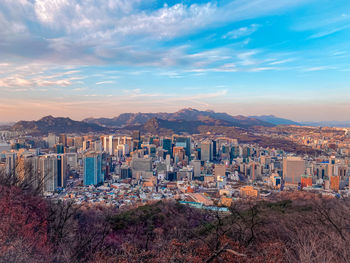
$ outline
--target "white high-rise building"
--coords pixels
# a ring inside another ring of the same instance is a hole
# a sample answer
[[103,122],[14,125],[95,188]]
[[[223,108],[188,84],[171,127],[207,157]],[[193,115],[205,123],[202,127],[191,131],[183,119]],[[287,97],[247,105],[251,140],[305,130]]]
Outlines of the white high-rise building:
[[55,155],[47,155],[40,157],[39,164],[39,166],[41,177],[44,183],[43,186],[43,190],[46,192],[52,192],[56,190],[57,186],[58,179],[57,176],[57,156]]
[[108,147],[108,152],[111,156],[112,155],[114,154],[113,139],[113,135],[111,135],[109,136]]
[[57,143],[57,136],[55,134],[51,133],[50,132],[47,138],[47,142],[50,149],[51,148]]
[[194,167],[193,168],[194,177],[199,177],[201,173],[201,161],[199,160],[192,160],[190,164]]

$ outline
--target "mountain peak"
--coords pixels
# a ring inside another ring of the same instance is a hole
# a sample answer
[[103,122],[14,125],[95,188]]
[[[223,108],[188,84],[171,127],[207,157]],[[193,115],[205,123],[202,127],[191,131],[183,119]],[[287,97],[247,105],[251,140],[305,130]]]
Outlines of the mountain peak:
[[12,130],[17,131],[25,131],[32,134],[39,134],[44,135],[52,132],[55,133],[76,133],[97,132],[101,132],[109,129],[96,124],[78,121],[71,120],[70,118],[58,117],[57,118],[50,115],[44,117],[37,121],[20,121],[16,123],[12,126]]
[[157,118],[159,120],[152,120],[152,122],[148,122],[149,126],[153,121],[155,126],[158,121],[171,120],[191,122],[195,121],[207,124],[220,126],[232,126],[246,128],[256,126],[263,126],[270,127],[275,125],[268,122],[244,116],[233,116],[226,113],[220,113],[210,110],[203,111],[192,108],[185,108],[173,113],[166,113],[162,112],[156,113],[125,113],[121,114],[117,117],[111,119],[105,118],[94,119],[90,119],[84,120],[89,123],[94,123],[100,125],[112,127],[124,127],[134,125],[143,125],[149,120],[153,118]]
[[45,116],[38,120],[41,121],[46,121],[53,120],[56,118],[51,115],[47,115],[49,116]]
[[178,111],[177,113],[181,113],[192,112],[198,112],[198,110],[190,107],[188,108],[184,108]]

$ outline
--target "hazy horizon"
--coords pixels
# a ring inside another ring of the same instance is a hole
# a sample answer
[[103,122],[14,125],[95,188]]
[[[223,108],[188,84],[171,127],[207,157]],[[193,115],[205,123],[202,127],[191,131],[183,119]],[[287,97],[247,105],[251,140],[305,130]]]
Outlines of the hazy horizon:
[[96,0],[28,0],[14,1],[4,0],[0,4],[0,122],[11,122],[21,120],[36,120],[46,115],[65,116],[78,120],[90,117],[113,117],[126,112],[172,112],[189,107],[201,110],[209,109],[234,115],[271,115],[296,121],[350,121],[350,12],[350,1],[306,0],[287,0],[283,1],[265,0],[184,1]]
[[225,113],[229,114],[233,116],[237,116],[240,115],[248,117],[263,116],[272,116],[278,118],[286,119],[292,121],[299,122],[300,124],[315,123],[315,124],[320,123],[350,123],[350,121],[344,120],[319,120],[321,121],[308,120],[302,121],[289,118],[285,118],[281,116],[270,114],[263,115],[261,114],[254,115],[254,114],[250,115],[238,114],[231,114],[227,112],[221,111],[215,111],[211,109],[204,109],[202,110],[194,108],[188,107],[184,107],[186,108],[179,108],[178,110],[172,111],[164,111],[142,112],[138,111],[134,112],[122,112],[114,115],[108,116],[89,116],[81,118],[72,118],[74,117],[68,115],[50,114],[46,114],[30,119],[21,119],[5,121],[0,121],[0,125],[3,124],[8,124],[15,123],[19,121],[36,121],[45,117],[50,116],[57,118],[69,118],[73,120],[79,121],[83,121],[84,119],[95,118],[93,119],[104,118],[110,118],[117,117],[121,114],[126,113],[135,113],[133,114],[140,113],[172,113],[177,112],[181,110],[188,109],[192,109],[202,111],[213,111],[219,113]]

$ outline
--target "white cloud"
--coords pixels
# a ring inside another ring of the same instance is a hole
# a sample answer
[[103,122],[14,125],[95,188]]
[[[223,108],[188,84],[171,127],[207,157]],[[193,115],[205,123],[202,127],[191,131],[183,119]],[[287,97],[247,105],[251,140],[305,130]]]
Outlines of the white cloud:
[[[236,0],[219,3],[213,2],[198,4],[187,4],[183,2],[154,9],[154,0],[143,1],[139,0],[32,0],[15,1],[5,0],[1,5],[10,10],[6,16],[0,11],[0,31],[8,28],[11,39],[4,39],[1,48],[8,57],[12,54],[32,60],[42,59],[51,62],[64,64],[68,63],[77,65],[113,63],[121,65],[149,65],[153,66],[166,65],[170,66],[182,64],[181,59],[185,55],[184,50],[177,50],[178,53],[171,51],[177,47],[161,48],[157,41],[166,40],[184,36],[197,31],[219,27],[227,23],[257,17],[289,8],[311,0],[286,0],[282,1],[266,0],[254,0],[248,1]],[[230,32],[233,38],[250,34],[259,27],[254,24],[248,27],[243,27],[234,32]],[[29,30],[28,20],[35,30]],[[27,46],[27,51],[23,49],[23,45]],[[134,43],[131,47],[129,43]]]
[[112,84],[116,82],[114,81],[99,81],[101,82],[96,82],[96,85],[108,84]]
[[283,64],[294,61],[296,59],[290,58],[287,59],[277,60],[269,63],[269,65],[278,65]]
[[257,63],[252,57],[253,55],[257,54],[257,51],[253,50],[252,50],[250,51],[249,51],[237,54],[238,59],[240,60],[240,64],[244,66],[248,66],[253,65]]
[[255,68],[252,68],[247,71],[253,72],[257,72],[271,70],[275,70],[278,68],[272,67],[259,67]]
[[305,72],[310,72],[319,71],[328,70],[335,69],[335,67],[329,66],[318,66],[314,67],[304,68],[301,70]]
[[236,39],[243,37],[248,36],[252,34],[258,30],[259,26],[260,25],[254,24],[251,25],[246,27],[242,27],[238,29],[233,30],[227,33],[223,36],[223,38]]
[[39,64],[32,64],[17,66],[13,64],[7,63],[2,63],[8,65],[2,69],[0,76],[0,88],[8,88],[14,91],[18,91],[19,86],[25,88],[48,87],[53,86],[66,87],[71,85],[77,81],[83,79],[84,77],[77,75],[81,71],[77,70],[71,70],[67,71],[59,67],[55,66],[46,66]]
[[348,25],[345,25],[333,28],[323,31],[317,32],[319,33],[314,34],[309,37],[310,39],[319,38],[334,34],[336,33],[350,28],[350,25],[346,24]]

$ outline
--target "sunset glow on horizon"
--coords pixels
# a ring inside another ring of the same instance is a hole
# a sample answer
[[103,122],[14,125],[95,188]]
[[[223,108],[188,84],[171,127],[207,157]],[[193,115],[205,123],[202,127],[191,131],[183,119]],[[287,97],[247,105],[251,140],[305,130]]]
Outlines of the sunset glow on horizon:
[[334,1],[324,0],[250,0],[199,1],[115,0],[5,0],[0,2],[0,122],[38,119],[46,115],[65,116],[79,120],[89,117],[113,117],[125,112],[174,112],[186,107],[224,112],[234,115],[273,115],[298,121],[350,121],[350,2],[345,0]]

